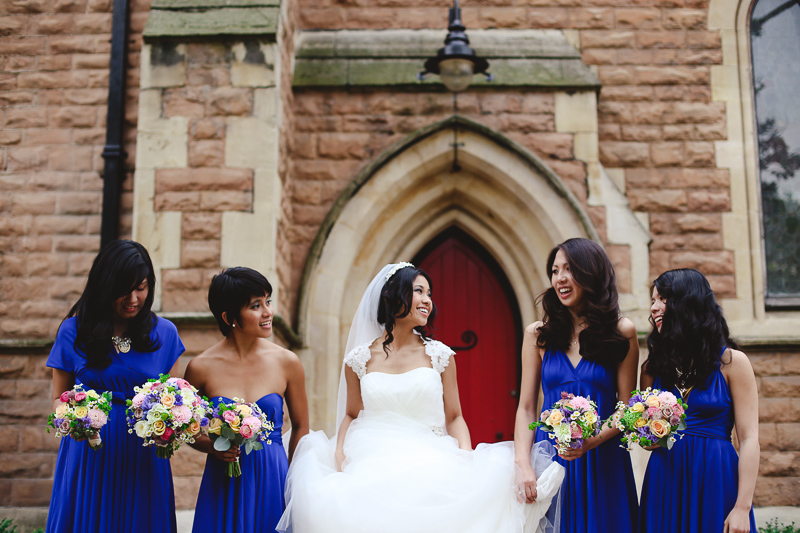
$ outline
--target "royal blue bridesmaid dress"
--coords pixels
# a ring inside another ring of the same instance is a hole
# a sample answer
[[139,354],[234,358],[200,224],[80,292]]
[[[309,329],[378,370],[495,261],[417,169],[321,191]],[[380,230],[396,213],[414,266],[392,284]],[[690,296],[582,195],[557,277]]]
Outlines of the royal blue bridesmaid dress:
[[[631,533],[636,530],[638,511],[637,495],[630,456],[626,450],[620,447],[620,437],[616,436],[587,453],[579,459],[568,461],[557,459],[567,470],[562,490],[562,526],[564,533],[583,533],[596,532]],[[561,391],[589,398],[595,402],[601,419],[606,420],[616,409],[617,400],[616,383],[616,370],[607,368],[597,362],[582,359],[575,368],[564,352],[548,349],[544,355],[541,373],[542,388],[544,394],[543,409],[547,409],[561,398]],[[537,429],[535,441],[548,440],[547,433]]]
[[110,366],[106,368],[87,368],[85,355],[75,352],[76,320],[73,316],[62,323],[46,365],[71,373],[84,388],[111,392],[113,396],[112,407],[108,422],[100,431],[103,447],[94,452],[85,441],[79,442],[67,437],[61,439],[57,457],[53,488],[46,528],[47,532],[103,533],[176,532],[176,522],[172,475],[169,461],[157,458],[153,447],[143,447],[141,438],[129,433],[125,418],[126,400],[134,396],[133,388],[162,373],[167,374],[185,349],[173,324],[159,317],[151,332],[151,337],[159,339],[160,347],[152,353],[138,352],[132,349],[127,353],[117,353],[112,349]]
[[[284,487],[288,468],[288,459],[282,443],[281,431],[283,420],[283,399],[280,394],[272,393],[261,398],[256,403],[275,426],[270,435],[271,444],[265,444],[262,450],[254,450],[247,454],[242,451],[240,458],[241,476],[233,478],[228,477],[227,464],[212,454],[208,455],[198,497],[194,518],[193,533],[274,533],[285,507]],[[224,397],[214,397],[212,402],[231,401]]]
[[[731,441],[734,416],[732,395],[719,366],[705,381],[704,387],[692,389],[683,400],[689,405],[686,414],[686,429],[680,432],[684,436],[677,439],[671,450],[660,448],[653,451],[649,459],[643,483],[639,531],[643,533],[722,533],[726,517],[734,507],[738,493],[738,456]],[[750,513],[750,531],[757,532],[752,509]],[[656,376],[653,388],[660,388],[660,379]],[[673,395],[681,396],[677,388],[672,388]]]

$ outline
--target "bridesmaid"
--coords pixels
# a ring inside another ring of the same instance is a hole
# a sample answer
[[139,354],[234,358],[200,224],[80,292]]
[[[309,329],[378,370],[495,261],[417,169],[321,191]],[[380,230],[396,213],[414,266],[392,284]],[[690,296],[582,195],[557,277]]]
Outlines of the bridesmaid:
[[155,276],[151,260],[144,246],[132,241],[113,241],[102,249],[92,265],[84,291],[61,325],[46,365],[53,369],[54,409],[60,404],[60,394],[77,383],[99,392],[110,391],[114,397],[108,423],[99,431],[104,446],[95,452],[86,443],[63,437],[59,446],[46,532],[175,532],[176,528],[173,485],[169,461],[157,458],[153,447],[143,447],[136,434],[129,434],[125,418],[126,400],[133,397],[133,388],[162,373],[174,373],[184,347],[173,324],[151,312]]
[[[575,238],[558,245],[551,251],[547,263],[551,286],[540,298],[544,309],[544,320],[530,325],[525,330],[522,352],[521,396],[515,424],[515,456],[522,473],[520,488],[529,504],[536,499],[536,477],[530,463],[532,441],[548,440],[546,433],[538,431],[534,434],[528,428],[529,423],[538,419],[537,405],[540,384],[544,393],[543,404],[547,408],[560,399],[562,391],[591,398],[597,405],[601,419],[606,419],[615,412],[617,400],[627,402],[635,386],[638,361],[638,343],[635,327],[630,320],[620,317],[614,269],[603,249],[590,239]],[[620,445],[618,430],[604,426],[600,435],[586,440],[581,448],[570,450],[557,459],[566,469],[561,508],[563,530],[568,533],[601,532],[630,533],[636,529],[638,510],[637,497],[630,456]]]
[[[760,456],[758,437],[758,393],[753,369],[747,357],[730,337],[726,321],[707,280],[700,272],[692,269],[666,271],[655,280],[652,289],[651,323],[655,326],[647,340],[649,354],[641,375],[642,387],[652,386],[682,396],[687,403],[686,428],[670,450],[656,448],[650,456],[642,489],[642,511],[639,522],[639,532],[730,533],[756,532],[752,504]],[[739,443],[739,458],[730,440],[734,423]]]
[[[297,355],[269,341],[273,331],[272,287],[264,276],[252,269],[237,267],[228,269],[213,277],[209,290],[209,305],[225,338],[192,360],[187,368],[185,378],[216,403],[237,397],[257,404],[274,425],[270,438],[273,443],[243,455],[236,446],[225,452],[215,451],[209,438],[204,436],[195,443],[194,447],[208,454],[195,512],[193,532],[273,532],[285,508],[284,487],[289,462],[299,439],[308,433],[309,425],[304,370]],[[283,406],[285,397],[292,426],[287,455],[282,443]],[[242,476],[234,478],[228,477],[225,463],[239,460]]]

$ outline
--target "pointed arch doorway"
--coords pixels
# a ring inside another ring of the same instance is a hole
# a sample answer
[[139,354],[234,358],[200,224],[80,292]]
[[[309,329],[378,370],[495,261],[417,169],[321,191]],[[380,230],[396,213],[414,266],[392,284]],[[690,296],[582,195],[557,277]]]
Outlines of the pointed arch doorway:
[[519,352],[521,344],[521,318],[518,304],[507,277],[500,266],[487,250],[465,232],[457,227],[450,227],[433,239],[416,255],[414,262],[432,277],[433,298],[438,310],[434,333],[437,339],[452,347],[457,353],[459,393],[464,417],[470,430],[473,446],[480,442],[495,442],[513,439],[515,413],[518,400],[520,365]]

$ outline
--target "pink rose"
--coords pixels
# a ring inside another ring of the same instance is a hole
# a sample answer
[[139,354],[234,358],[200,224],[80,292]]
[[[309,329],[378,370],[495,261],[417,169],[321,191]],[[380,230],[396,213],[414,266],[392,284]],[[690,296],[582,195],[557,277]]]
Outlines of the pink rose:
[[655,407],[649,407],[647,410],[648,417],[652,419],[656,419],[661,418],[662,414],[661,410],[659,408]]
[[90,426],[93,428],[98,429],[107,423],[107,415],[103,411],[96,409],[90,409],[88,415],[90,422]]
[[582,429],[576,423],[572,423],[571,426],[571,437],[574,438],[578,438],[582,436]]
[[661,410],[664,417],[669,418],[673,416],[674,412],[673,408],[670,406],[663,406]]
[[88,441],[90,446],[94,448],[95,448],[99,447],[102,443],[102,439],[99,434],[100,433],[94,433],[88,437]]
[[172,414],[174,421],[176,425],[182,425],[187,423],[191,420],[192,416],[190,409],[187,406],[183,405],[181,406],[175,406],[170,409],[170,413]]
[[178,378],[178,388],[181,389],[187,388],[191,390],[191,386],[189,382],[182,378]]
[[67,391],[68,399],[70,400],[74,399],[75,395],[75,391],[73,390],[69,390],[71,391]]
[[245,439],[249,439],[253,437],[253,430],[250,426],[245,424],[241,426],[239,432]]
[[673,408],[673,410],[674,414],[680,417],[680,416],[684,414],[684,410],[682,406],[678,404],[676,404]]
[[63,435],[67,435],[71,433],[71,428],[70,421],[65,419],[61,423],[58,428],[58,432]]
[[70,399],[69,395],[69,391],[66,391],[62,393],[60,397],[60,401],[64,403],[68,403]]
[[74,398],[76,402],[80,402],[86,399],[87,396],[85,392],[81,391],[75,393],[75,397]]
[[550,415],[550,411],[548,410],[546,410],[542,412],[540,416],[540,421],[545,422]]
[[243,417],[242,424],[244,426],[249,426],[254,432],[259,430],[261,427],[261,421],[256,417],[253,416]]
[[230,410],[231,411],[226,411],[222,413],[222,418],[228,423],[234,422],[239,420],[237,415],[234,411]]
[[140,408],[142,404],[145,397],[142,393],[137,393],[132,399],[132,406],[135,408]]

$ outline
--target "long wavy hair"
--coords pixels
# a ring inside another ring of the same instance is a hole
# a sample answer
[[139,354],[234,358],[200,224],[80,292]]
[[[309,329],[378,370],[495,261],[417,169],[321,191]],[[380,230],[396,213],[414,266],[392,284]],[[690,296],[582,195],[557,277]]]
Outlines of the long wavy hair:
[[[547,271],[551,276],[554,262],[559,249],[566,256],[574,282],[583,290],[583,303],[577,314],[586,322],[586,328],[579,333],[580,354],[585,359],[597,362],[605,366],[615,366],[623,361],[629,348],[629,341],[619,332],[618,325],[620,313],[614,268],[602,247],[593,241],[583,238],[571,238],[553,248],[547,260]],[[572,316],[569,310],[561,301],[555,289],[551,286],[537,298],[544,310],[543,325],[539,328],[538,347],[545,349],[555,349],[567,352],[574,332]]]
[[708,281],[702,273],[693,269],[677,269],[665,272],[656,279],[651,287],[657,289],[660,296],[666,298],[666,306],[662,321],[661,332],[656,328],[651,315],[650,320],[653,328],[647,340],[649,354],[645,364],[646,372],[651,376],[661,378],[661,388],[670,389],[675,386],[704,388],[707,379],[720,363],[720,357],[724,347],[738,348],[738,344],[731,339],[728,326]]
[[[378,308],[378,321],[384,328],[387,335],[382,344],[384,352],[389,356],[389,346],[394,339],[393,331],[397,318],[403,318],[411,312],[413,300],[413,284],[415,279],[421,275],[427,280],[432,292],[433,288],[430,276],[421,269],[413,267],[406,267],[398,270],[383,286]],[[437,310],[432,300],[432,308],[425,326],[418,326],[414,328],[425,340],[429,340]]]
[[146,279],[149,287],[148,295],[138,314],[129,321],[125,336],[130,338],[133,349],[140,352],[154,352],[160,345],[158,338],[151,338],[151,332],[157,321],[156,315],[151,311],[156,280],[151,259],[146,249],[139,243],[127,240],[115,240],[103,247],[93,262],[83,293],[65,318],[76,317],[77,331],[74,347],[77,352],[85,355],[88,367],[107,368],[111,362],[113,327],[113,304],[115,300],[133,291]]

